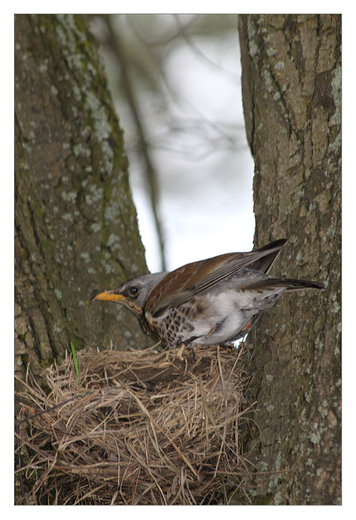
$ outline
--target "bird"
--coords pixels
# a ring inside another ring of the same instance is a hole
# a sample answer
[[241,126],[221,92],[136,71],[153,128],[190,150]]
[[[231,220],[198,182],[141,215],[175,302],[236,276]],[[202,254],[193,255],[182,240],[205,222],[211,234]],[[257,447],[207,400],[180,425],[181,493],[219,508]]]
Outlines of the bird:
[[183,344],[192,348],[196,345],[206,346],[221,345],[229,345],[247,335],[260,317],[267,311],[274,306],[283,294],[294,291],[310,289],[323,289],[323,284],[315,281],[298,279],[286,279],[269,276],[268,273],[277,257],[286,244],[288,239],[280,239],[250,252],[229,253],[190,263],[172,271],[142,275],[127,282],[115,289],[102,292],[91,298],[97,301],[112,301],[124,305],[138,317],[144,331],[154,337],[166,347],[177,348]]

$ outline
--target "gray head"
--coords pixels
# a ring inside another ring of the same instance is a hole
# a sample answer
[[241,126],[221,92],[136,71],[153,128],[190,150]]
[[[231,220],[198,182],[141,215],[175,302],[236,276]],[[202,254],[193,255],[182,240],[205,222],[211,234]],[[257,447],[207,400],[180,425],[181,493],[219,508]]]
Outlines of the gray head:
[[123,304],[138,316],[141,316],[143,307],[150,293],[163,279],[168,274],[165,272],[158,273],[144,275],[131,280],[120,286],[114,290],[107,291],[99,294],[93,299],[103,301],[114,301]]

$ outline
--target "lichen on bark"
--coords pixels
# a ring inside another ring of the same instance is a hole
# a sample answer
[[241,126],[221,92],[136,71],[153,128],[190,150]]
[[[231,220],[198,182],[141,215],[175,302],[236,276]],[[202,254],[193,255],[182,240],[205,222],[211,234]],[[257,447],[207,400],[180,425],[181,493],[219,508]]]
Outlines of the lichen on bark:
[[254,208],[256,220],[255,243],[258,247],[271,240],[286,237],[289,243],[277,261],[272,274],[318,280],[326,284],[323,292],[308,292],[286,297],[261,321],[248,340],[252,357],[248,370],[255,376],[250,386],[250,398],[258,401],[258,412],[253,416],[260,429],[254,433],[259,442],[252,451],[258,474],[251,495],[273,495],[273,504],[328,504],[340,502],[341,441],[341,396],[340,391],[341,361],[340,357],[341,325],[340,301],[341,243],[341,17],[337,15],[242,15],[239,19],[241,50],[243,95],[248,138],[255,162],[254,191]]
[[142,332],[136,320],[123,309],[113,306],[100,306],[90,301],[93,291],[111,288],[130,278],[147,272],[143,248],[138,230],[137,217],[129,186],[128,163],[124,147],[123,134],[114,111],[105,75],[95,43],[81,16],[73,15],[17,15],[15,21],[15,89],[16,171],[15,175],[16,289],[16,366],[21,374],[30,359],[33,368],[63,358],[71,340],[77,348],[87,346],[95,348],[110,347],[122,349],[146,345],[149,340]]

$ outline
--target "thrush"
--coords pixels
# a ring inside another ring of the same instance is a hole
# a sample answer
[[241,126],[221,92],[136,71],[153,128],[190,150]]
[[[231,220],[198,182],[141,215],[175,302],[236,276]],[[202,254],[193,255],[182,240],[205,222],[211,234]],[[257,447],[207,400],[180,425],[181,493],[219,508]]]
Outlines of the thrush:
[[287,292],[309,289],[322,289],[324,285],[315,281],[277,278],[267,275],[287,240],[282,239],[250,252],[230,253],[187,264],[171,272],[164,272],[144,275],[129,281],[115,289],[98,294],[92,299],[103,301],[112,301],[122,304],[133,312],[139,319],[145,332],[160,340],[164,346],[177,347],[183,344],[193,346],[197,344],[205,346],[229,344],[245,336],[263,313],[275,305],[281,296]]

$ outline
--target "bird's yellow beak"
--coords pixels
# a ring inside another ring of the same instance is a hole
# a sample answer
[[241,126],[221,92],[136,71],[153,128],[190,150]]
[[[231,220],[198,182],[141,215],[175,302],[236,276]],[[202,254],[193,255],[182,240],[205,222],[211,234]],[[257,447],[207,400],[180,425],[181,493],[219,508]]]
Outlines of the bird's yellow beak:
[[111,291],[107,291],[100,293],[93,298],[93,300],[108,301],[119,301],[125,298],[120,294],[116,294],[114,290],[109,290]]

